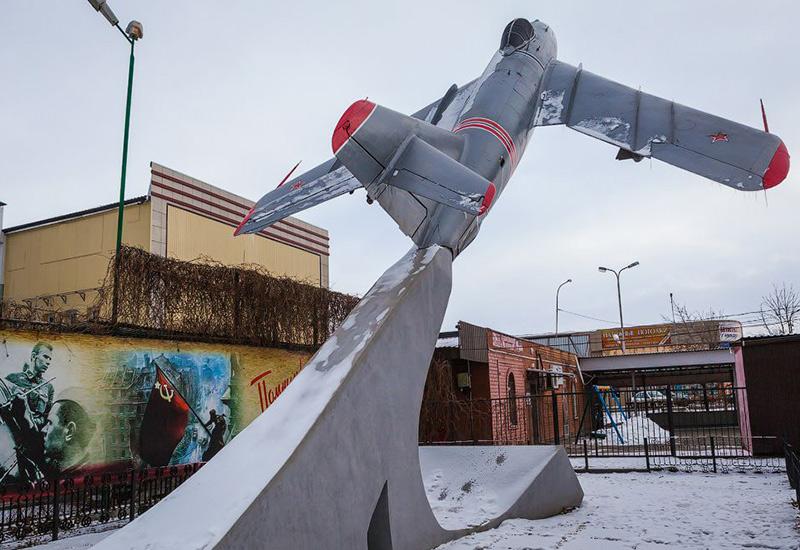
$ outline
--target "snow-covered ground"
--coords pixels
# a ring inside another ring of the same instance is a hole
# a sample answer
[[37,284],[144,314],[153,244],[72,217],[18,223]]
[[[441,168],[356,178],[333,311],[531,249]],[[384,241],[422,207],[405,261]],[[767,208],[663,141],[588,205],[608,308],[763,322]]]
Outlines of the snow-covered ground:
[[34,547],[38,550],[84,550],[90,548],[114,532],[112,530],[96,533],[91,533],[70,537],[64,538]]
[[[731,474],[665,473],[578,474],[585,493],[582,507],[568,513],[542,520],[508,520],[496,529],[463,538],[442,546],[438,550],[550,549],[573,550],[635,549],[640,550],[672,548],[689,549],[800,549],[800,525],[796,509],[791,504],[794,493],[789,487],[785,474]],[[64,539],[39,547],[48,550],[81,550],[91,547],[110,533],[106,532]],[[470,510],[463,511],[470,518]]]
[[785,474],[628,473],[624,474],[578,474],[586,496],[581,507],[568,513],[542,520],[508,520],[496,529],[465,537],[439,547],[439,550],[518,549],[550,549],[571,550],[680,548],[685,549],[736,549],[741,548],[800,549],[800,528],[796,509],[791,504],[793,495]]

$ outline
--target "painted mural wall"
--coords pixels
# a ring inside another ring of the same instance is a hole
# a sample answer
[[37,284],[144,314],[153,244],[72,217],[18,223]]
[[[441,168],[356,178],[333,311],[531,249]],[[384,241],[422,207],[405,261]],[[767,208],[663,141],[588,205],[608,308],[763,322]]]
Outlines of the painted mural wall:
[[30,331],[0,330],[0,486],[31,483],[47,478],[87,471],[184,464],[208,460],[275,400],[308,360],[311,354],[278,349],[75,334],[42,333]]

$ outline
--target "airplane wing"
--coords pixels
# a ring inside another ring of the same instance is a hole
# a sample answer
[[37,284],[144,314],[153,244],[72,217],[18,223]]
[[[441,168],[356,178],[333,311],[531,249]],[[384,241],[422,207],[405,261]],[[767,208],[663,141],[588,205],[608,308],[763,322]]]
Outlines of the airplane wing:
[[255,233],[293,214],[359,188],[361,185],[347,169],[336,162],[336,159],[332,159],[287,182],[284,182],[275,189],[262,197],[245,217],[235,231],[233,235]]
[[645,157],[655,158],[739,190],[758,190],[773,187],[785,179],[789,169],[789,154],[781,139],[777,136],[651,95],[606,79],[577,67],[556,61],[551,66],[549,75],[540,97],[541,105],[534,122],[536,126],[563,124],[575,130],[619,147],[617,160],[632,159],[638,161]]
[[[257,232],[291,215],[346,193],[352,192],[362,186],[354,176],[334,158],[332,158],[295,178],[282,184],[262,197],[242,221],[235,231],[235,235]],[[474,80],[459,88],[454,84],[441,98],[413,114],[412,117],[423,120],[446,130],[452,130],[469,96],[476,81]]]

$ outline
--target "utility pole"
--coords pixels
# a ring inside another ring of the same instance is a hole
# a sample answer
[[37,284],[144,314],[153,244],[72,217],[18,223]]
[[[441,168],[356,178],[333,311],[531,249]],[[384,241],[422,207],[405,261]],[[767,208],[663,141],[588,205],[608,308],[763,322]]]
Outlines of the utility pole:
[[559,293],[561,288],[565,285],[572,282],[571,278],[563,282],[557,287],[556,298],[555,324],[555,335],[558,336],[559,332],[558,324],[559,318]]
[[603,273],[607,272],[611,272],[615,275],[616,279],[618,295],[618,300],[621,336],[621,345],[622,353],[626,354],[626,349],[624,327],[621,296],[620,276],[623,271],[640,265],[638,261],[636,261],[618,270],[607,268],[602,266],[598,267],[598,270]]

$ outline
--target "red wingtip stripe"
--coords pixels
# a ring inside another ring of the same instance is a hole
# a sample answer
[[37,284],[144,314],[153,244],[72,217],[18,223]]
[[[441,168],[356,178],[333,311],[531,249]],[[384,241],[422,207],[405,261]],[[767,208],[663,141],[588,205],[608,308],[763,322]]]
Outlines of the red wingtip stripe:
[[287,174],[281,181],[278,185],[278,188],[282,186],[294,172],[302,161],[298,161],[298,162]]
[[790,156],[785,145],[781,140],[780,144],[772,158],[768,167],[763,176],[762,181],[764,189],[768,189],[776,186],[782,182],[787,177],[790,166]]
[[242,220],[241,222],[236,228],[234,232],[234,236],[238,236],[243,228],[254,212],[255,210],[255,205],[245,216]]
[[479,210],[479,215],[483,215],[490,207],[493,201],[496,191],[496,186],[491,181],[485,193],[483,201]]

